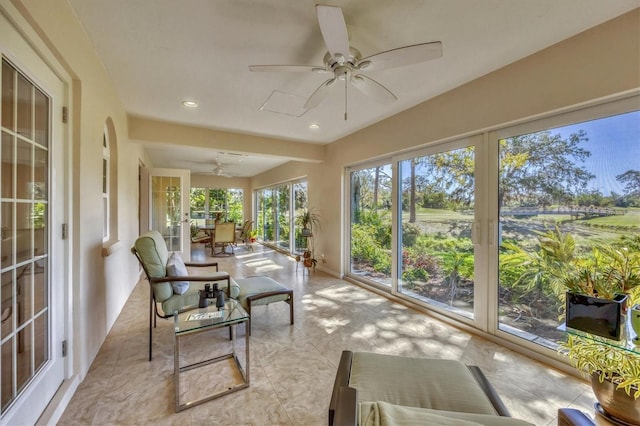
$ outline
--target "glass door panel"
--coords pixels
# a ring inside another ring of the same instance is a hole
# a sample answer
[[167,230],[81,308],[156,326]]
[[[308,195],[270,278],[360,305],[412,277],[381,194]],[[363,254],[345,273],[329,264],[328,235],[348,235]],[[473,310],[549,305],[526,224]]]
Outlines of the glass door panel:
[[350,174],[350,274],[390,287],[391,283],[391,263],[392,255],[391,251],[392,237],[391,163],[353,171]]
[[273,243],[275,238],[274,219],[275,206],[274,205],[274,195],[272,189],[266,189],[258,191],[259,205],[260,207],[258,211],[258,234],[262,239],[263,242],[268,243]]
[[49,139],[51,131],[49,127],[50,98],[4,59],[2,65],[2,134],[0,156],[1,188],[0,192],[1,258],[0,310],[1,316],[0,334],[2,339],[0,379],[0,412],[4,415],[27,385],[50,359],[50,337],[49,322],[50,310],[49,287],[49,246],[48,242],[49,200]]
[[474,309],[474,246],[471,238],[474,221],[475,161],[475,151],[472,146],[445,152],[413,158],[399,162],[398,169],[401,203],[398,238],[402,256],[398,271],[398,292],[473,319]]
[[294,217],[292,222],[294,227],[294,247],[293,252],[299,254],[305,253],[303,252],[307,250],[307,238],[302,236],[302,228],[299,224],[296,218],[300,217],[307,208],[307,181],[293,183],[293,194],[294,200],[293,204],[294,212]]
[[498,205],[500,218],[498,264],[499,287],[498,294],[498,329],[537,344],[555,349],[566,335],[556,328],[561,324],[565,300],[565,288],[562,282],[568,272],[595,264],[597,247],[600,265],[613,263],[607,252],[630,252],[629,267],[640,269],[638,230],[640,226],[640,111],[626,113],[584,122],[506,137],[499,139],[499,170]]
[[206,218],[206,196],[207,196],[205,188],[190,188],[190,210],[191,226],[194,231],[200,226],[204,226],[206,223],[205,216]]
[[274,192],[277,198],[276,200],[276,236],[277,234],[276,243],[277,247],[289,251],[290,243],[290,229],[291,225],[290,206],[290,185],[284,185],[275,189]]
[[168,250],[180,252],[185,261],[190,260],[190,238],[189,191],[190,174],[188,170],[158,169],[151,169],[150,174],[151,186],[151,229],[158,231],[164,237]]

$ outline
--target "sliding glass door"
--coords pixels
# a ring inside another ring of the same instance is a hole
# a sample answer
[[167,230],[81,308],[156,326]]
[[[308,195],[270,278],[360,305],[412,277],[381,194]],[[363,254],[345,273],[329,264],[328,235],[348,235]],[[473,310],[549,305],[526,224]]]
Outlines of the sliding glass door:
[[498,276],[499,280],[497,328],[501,331],[537,344],[554,348],[566,336],[557,328],[563,321],[562,315],[565,302],[565,289],[563,282],[569,271],[598,262],[608,264],[616,260],[609,255],[632,253],[627,260],[630,269],[640,270],[640,239],[637,234],[640,227],[640,111],[625,113],[556,127],[553,121],[518,127],[498,133],[498,180],[497,195],[499,214]]
[[289,253],[302,253],[306,248],[306,238],[301,237],[301,232],[296,219],[307,207],[307,181],[299,181],[284,184],[271,188],[260,189],[255,191],[256,209],[256,220],[259,240],[266,244]]
[[401,255],[398,272],[398,292],[408,296],[472,318],[474,311],[474,246],[472,240],[472,231],[474,222],[475,190],[475,150],[473,146],[458,148],[410,158],[398,163],[398,184],[400,188],[398,244]]
[[349,192],[350,210],[350,244],[349,273],[359,278],[388,287],[391,287],[392,262],[392,172],[390,163],[381,163],[375,165],[350,171],[350,188]]
[[481,330],[535,350],[555,350],[565,334],[557,328],[563,323],[565,288],[563,281],[567,273],[599,262],[612,263],[622,260],[633,270],[640,270],[640,115],[637,95],[620,100],[428,147],[347,169],[346,255],[347,276]]

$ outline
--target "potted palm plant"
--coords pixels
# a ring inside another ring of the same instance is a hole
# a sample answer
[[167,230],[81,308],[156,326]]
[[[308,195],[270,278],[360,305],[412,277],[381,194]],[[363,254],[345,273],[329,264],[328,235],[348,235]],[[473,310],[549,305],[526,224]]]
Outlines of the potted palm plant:
[[301,232],[303,236],[311,236],[314,228],[319,229],[320,225],[320,218],[319,214],[309,209],[305,209],[305,210],[297,216],[298,223],[302,228]]
[[566,326],[603,337],[616,340],[625,339],[626,317],[627,306],[634,304],[630,297],[637,300],[640,287],[640,253],[633,251],[626,247],[620,248],[609,246],[602,246],[594,249],[591,258],[583,259],[575,265],[566,269],[561,282],[567,288],[566,301]]

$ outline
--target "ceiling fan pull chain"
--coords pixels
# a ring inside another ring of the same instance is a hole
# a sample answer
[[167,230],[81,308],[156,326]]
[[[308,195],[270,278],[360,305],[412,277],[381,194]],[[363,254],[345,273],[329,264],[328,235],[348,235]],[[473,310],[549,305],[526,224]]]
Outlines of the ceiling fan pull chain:
[[348,96],[347,92],[348,88],[347,80],[348,80],[347,76],[345,74],[345,105],[344,120],[347,121],[347,100]]

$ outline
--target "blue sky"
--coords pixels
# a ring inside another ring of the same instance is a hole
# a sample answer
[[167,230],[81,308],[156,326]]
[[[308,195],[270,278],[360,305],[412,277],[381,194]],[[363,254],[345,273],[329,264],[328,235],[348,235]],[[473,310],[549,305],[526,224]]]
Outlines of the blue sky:
[[606,196],[612,191],[622,195],[623,187],[614,177],[631,169],[640,171],[640,111],[627,113],[550,130],[552,134],[560,133],[563,138],[580,130],[584,130],[589,140],[581,144],[581,147],[591,152],[591,156],[583,164],[587,169],[596,176],[589,184],[589,189],[594,190],[598,189]]

